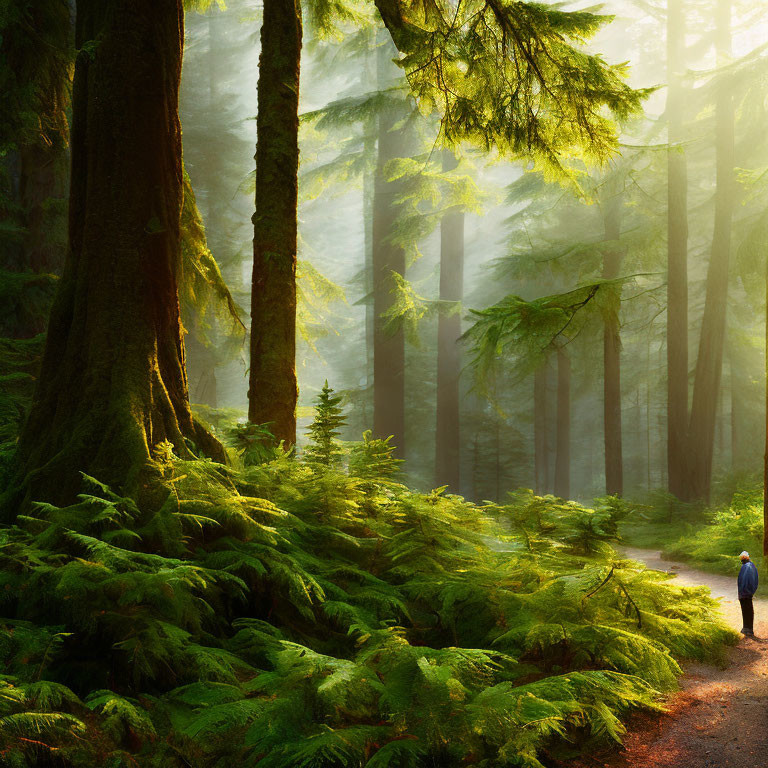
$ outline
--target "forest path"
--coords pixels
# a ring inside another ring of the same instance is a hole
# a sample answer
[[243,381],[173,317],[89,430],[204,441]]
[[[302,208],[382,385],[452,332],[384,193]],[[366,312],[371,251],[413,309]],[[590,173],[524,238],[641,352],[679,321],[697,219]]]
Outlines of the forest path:
[[[723,668],[697,663],[687,664],[678,692],[669,695],[665,702],[669,712],[662,715],[639,715],[631,719],[623,750],[601,753],[567,764],[572,768],[598,767],[611,768],[758,768],[768,766],[768,599],[755,599],[755,631],[758,639],[743,639],[729,651],[727,667]],[[726,621],[737,631],[741,629],[741,614],[736,592],[736,578],[708,573],[691,568],[685,564],[662,559],[659,551],[623,547],[623,553],[656,569],[675,573],[680,585],[709,587],[713,596],[721,598],[721,608]]]

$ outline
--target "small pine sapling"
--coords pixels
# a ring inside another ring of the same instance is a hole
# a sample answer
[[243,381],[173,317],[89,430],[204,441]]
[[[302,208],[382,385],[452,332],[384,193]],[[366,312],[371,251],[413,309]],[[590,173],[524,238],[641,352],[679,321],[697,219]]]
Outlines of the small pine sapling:
[[342,451],[338,438],[341,428],[346,424],[346,418],[340,405],[342,397],[334,392],[326,380],[324,385],[316,400],[316,410],[315,417],[307,432],[310,442],[305,452],[307,461],[329,467],[338,465],[341,461]]

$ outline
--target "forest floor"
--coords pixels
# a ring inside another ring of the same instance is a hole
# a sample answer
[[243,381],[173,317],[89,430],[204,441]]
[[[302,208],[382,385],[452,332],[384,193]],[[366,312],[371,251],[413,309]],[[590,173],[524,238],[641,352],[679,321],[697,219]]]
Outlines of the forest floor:
[[[768,599],[755,599],[755,639],[742,638],[729,652],[727,665],[723,668],[697,663],[686,664],[679,691],[668,696],[665,702],[668,712],[660,716],[656,714],[639,715],[630,719],[623,748],[600,753],[566,764],[571,768],[713,768],[760,768],[768,765]],[[627,548],[623,552],[633,559],[644,562],[651,568],[676,573],[679,585],[709,586],[713,597],[721,599],[722,612],[728,623],[738,631],[741,627],[741,613],[736,594],[736,578],[698,571],[683,564],[662,559],[659,551]]]

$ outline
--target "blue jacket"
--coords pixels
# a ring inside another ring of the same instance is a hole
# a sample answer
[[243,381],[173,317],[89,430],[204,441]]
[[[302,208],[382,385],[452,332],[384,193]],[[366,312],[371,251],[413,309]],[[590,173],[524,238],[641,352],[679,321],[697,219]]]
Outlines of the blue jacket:
[[752,561],[745,561],[741,568],[738,577],[738,595],[739,599],[752,597],[756,591],[758,586],[758,572],[756,567]]

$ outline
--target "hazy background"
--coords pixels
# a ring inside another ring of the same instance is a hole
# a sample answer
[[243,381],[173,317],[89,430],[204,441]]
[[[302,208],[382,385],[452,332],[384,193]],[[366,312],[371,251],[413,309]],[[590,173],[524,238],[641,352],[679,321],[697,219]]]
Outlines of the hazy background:
[[[657,89],[645,101],[645,115],[622,127],[622,151],[609,168],[592,168],[578,191],[566,184],[540,184],[531,195],[507,187],[523,176],[526,166],[466,148],[461,166],[479,188],[482,211],[465,213],[464,329],[470,325],[469,310],[485,308],[511,293],[530,299],[566,291],[601,275],[598,242],[603,236],[599,205],[589,196],[618,164],[626,167],[622,222],[623,275],[637,275],[622,287],[622,408],[625,492],[637,495],[666,485],[666,426],[665,276],[666,264],[666,52],[664,3],[607,2],[602,9],[615,17],[589,45],[611,62],[628,61],[632,86]],[[768,38],[768,10],[748,3],[732,3],[732,62],[718,71],[712,38],[716,0],[687,3],[686,149],[688,168],[690,366],[695,365],[713,223],[715,170],[712,85],[720,70],[734,74],[738,196],[734,215],[726,345],[715,450],[715,478],[724,485],[760,469],[764,431],[764,257],[753,227],[768,205],[768,192],[760,177],[768,158],[764,147],[766,70],[761,47]],[[370,238],[370,207],[366,202],[366,145],[364,124],[341,116],[332,130],[307,121],[302,130],[299,227],[300,247],[301,334],[297,364],[300,384],[300,432],[309,423],[311,402],[325,381],[344,394],[349,419],[345,439],[357,439],[372,423],[371,370],[366,338],[370,315],[365,267]],[[210,246],[248,319],[253,201],[252,181],[259,46],[259,4],[250,0],[230,0],[225,11],[214,5],[206,14],[188,14],[181,105],[185,160],[205,222]],[[462,375],[462,493],[475,499],[497,499],[516,486],[533,487],[533,375],[519,375],[522,363],[513,356],[502,362],[491,400],[479,391],[468,368]],[[406,277],[426,312],[406,348],[406,469],[413,482],[424,488],[434,484],[437,313],[431,302],[438,298],[440,241],[437,229],[418,241],[419,257],[410,263]],[[586,499],[604,492],[602,346],[599,317],[593,317],[568,345],[572,361],[571,496]],[[374,34],[368,52],[357,43],[314,40],[305,24],[301,101],[303,114],[376,90]],[[191,399],[245,411],[247,404],[247,342],[233,355],[189,346]],[[422,120],[417,156],[428,156],[437,131],[435,119]],[[199,389],[212,353],[215,358],[216,394]]]

